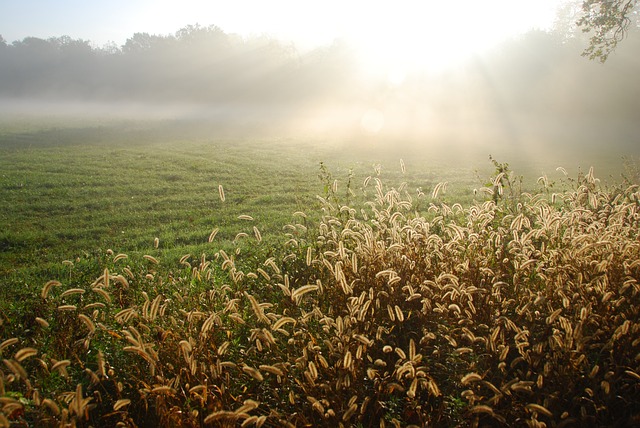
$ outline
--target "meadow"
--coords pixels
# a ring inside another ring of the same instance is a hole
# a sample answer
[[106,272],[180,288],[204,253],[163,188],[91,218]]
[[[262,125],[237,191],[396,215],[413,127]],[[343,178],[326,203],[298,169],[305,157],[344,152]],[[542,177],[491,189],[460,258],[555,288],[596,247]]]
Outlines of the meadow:
[[54,121],[33,123],[27,120],[3,123],[0,132],[0,350],[4,365],[0,370],[0,426],[506,426],[633,426],[640,414],[640,352],[638,313],[640,268],[638,175],[635,163],[608,155],[531,158],[530,152],[501,149],[489,155],[484,149],[456,151],[382,143],[374,138],[340,140],[233,137],[189,123],[125,121]]
[[[319,178],[321,161],[344,187],[351,173],[354,196],[362,197],[362,182],[379,164],[383,169],[383,176],[397,183],[408,180],[412,188],[430,192],[438,181],[456,182],[451,187],[456,199],[471,201],[473,188],[482,184],[475,170],[480,169],[485,179],[492,169],[485,156],[454,168],[447,168],[448,160],[441,158],[429,159],[428,155],[403,161],[409,166],[409,175],[401,180],[400,156],[383,149],[371,151],[331,141],[211,137],[191,123],[93,120],[77,121],[66,119],[34,120],[30,118],[4,123],[0,139],[1,200],[0,271],[11,293],[39,286],[45,275],[58,276],[65,271],[61,264],[64,259],[90,264],[109,248],[122,252],[146,252],[157,237],[161,243],[158,252],[177,259],[188,252],[200,253],[206,249],[207,237],[213,228],[220,227],[219,242],[232,246],[237,233],[244,231],[239,215],[251,214],[266,238],[279,235],[293,213],[318,204],[316,197],[324,192],[324,184]],[[218,185],[223,185],[228,199],[226,204],[221,204],[218,195]]]

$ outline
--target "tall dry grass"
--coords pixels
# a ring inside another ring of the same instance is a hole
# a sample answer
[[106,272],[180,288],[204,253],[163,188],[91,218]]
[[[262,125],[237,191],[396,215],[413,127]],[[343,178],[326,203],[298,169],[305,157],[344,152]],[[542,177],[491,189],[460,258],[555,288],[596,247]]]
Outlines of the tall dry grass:
[[[440,203],[435,188],[427,211],[416,213],[416,198],[406,190],[387,189],[377,177],[367,180],[372,199],[358,208],[322,199],[322,219],[315,227],[294,223],[285,228],[286,253],[243,270],[242,252],[229,255],[224,250],[181,259],[178,274],[164,275],[156,271],[159,260],[149,255],[138,261],[117,254],[93,283],[77,289],[52,280],[42,287],[42,306],[34,316],[33,331],[20,337],[2,338],[0,378],[0,426],[306,426],[631,426],[640,423],[640,207],[638,186],[603,190],[591,172],[576,180],[572,190],[557,194],[521,194],[518,200],[503,205],[498,198],[465,207]],[[194,284],[208,284],[205,292],[193,293]],[[247,233],[260,242],[260,232],[254,228]]]

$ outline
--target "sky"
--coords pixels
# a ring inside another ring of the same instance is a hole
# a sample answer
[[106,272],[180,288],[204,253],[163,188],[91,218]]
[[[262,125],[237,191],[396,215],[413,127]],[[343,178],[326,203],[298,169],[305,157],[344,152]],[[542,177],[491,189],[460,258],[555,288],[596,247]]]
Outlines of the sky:
[[[75,39],[89,40],[99,47],[111,42],[121,47],[135,31],[163,35],[171,34],[188,25],[216,25],[226,32],[245,36],[266,35],[286,41],[293,41],[300,50],[328,44],[339,37],[357,48],[362,58],[372,66],[393,63],[405,68],[429,63],[434,66],[451,62],[490,47],[501,39],[535,28],[546,29],[553,25],[556,7],[568,0],[496,0],[420,1],[394,0],[390,1],[330,0],[317,1],[291,0],[227,0],[223,1],[189,0],[170,1],[163,0],[1,0],[0,5],[0,34],[9,43],[30,36],[45,38],[67,35]],[[416,55],[416,51],[428,54]]]

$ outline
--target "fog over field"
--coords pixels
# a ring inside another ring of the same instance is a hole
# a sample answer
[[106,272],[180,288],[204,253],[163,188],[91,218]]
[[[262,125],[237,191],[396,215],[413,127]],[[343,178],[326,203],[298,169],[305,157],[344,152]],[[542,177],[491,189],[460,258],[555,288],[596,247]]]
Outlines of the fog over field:
[[22,0],[0,4],[0,427],[147,427],[255,426],[264,427],[640,426],[640,0],[475,0],[441,1],[159,0],[59,1]]
[[[134,34],[121,46],[107,45],[99,48],[90,42],[64,36],[45,39],[31,37],[12,42],[0,41],[0,110],[5,120],[29,116],[158,120],[202,126],[213,135],[310,137],[332,139],[355,145],[405,144],[416,148],[457,146],[490,150],[499,147],[561,151],[586,150],[605,147],[624,153],[636,151],[640,126],[640,84],[637,77],[640,70],[640,36],[635,29],[604,65],[579,56],[587,41],[578,33],[555,31],[531,31],[446,67],[395,69],[389,66],[377,68],[358,60],[358,52],[345,40],[301,52],[293,45],[263,36],[243,37],[226,33],[218,27],[193,25],[168,35]],[[415,51],[416,56],[429,55],[428,51]]]

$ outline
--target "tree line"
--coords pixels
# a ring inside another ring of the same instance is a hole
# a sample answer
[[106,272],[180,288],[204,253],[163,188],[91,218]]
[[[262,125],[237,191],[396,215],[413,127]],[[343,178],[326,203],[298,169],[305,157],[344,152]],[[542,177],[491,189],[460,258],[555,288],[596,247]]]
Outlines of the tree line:
[[214,26],[203,27],[195,25],[186,27],[171,35],[134,34],[120,47],[112,45],[93,47],[90,41],[75,39],[65,36],[46,39],[28,37],[10,44],[0,38],[0,96],[16,97],[88,98],[108,101],[122,98],[155,101],[161,100],[215,102],[229,101],[242,102],[290,102],[303,97],[313,97],[325,92],[327,83],[343,85],[349,73],[346,57],[346,46],[337,43],[302,56],[291,46],[266,37],[243,38],[228,34]]

